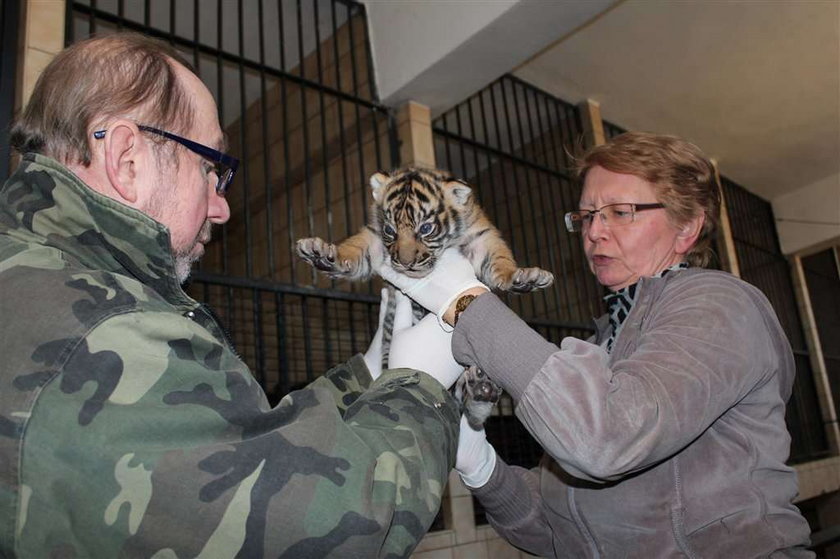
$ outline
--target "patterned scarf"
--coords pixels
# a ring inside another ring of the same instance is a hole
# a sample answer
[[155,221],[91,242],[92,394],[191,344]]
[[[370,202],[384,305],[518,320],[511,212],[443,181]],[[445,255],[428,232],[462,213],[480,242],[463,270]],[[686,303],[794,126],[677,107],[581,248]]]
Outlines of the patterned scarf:
[[[636,300],[638,283],[634,283],[613,293],[608,294],[604,298],[608,306],[609,318],[609,323],[612,327],[612,332],[606,346],[607,352],[611,353],[615,341]],[[671,271],[688,268],[687,262],[681,262],[670,267],[653,276],[659,278]]]

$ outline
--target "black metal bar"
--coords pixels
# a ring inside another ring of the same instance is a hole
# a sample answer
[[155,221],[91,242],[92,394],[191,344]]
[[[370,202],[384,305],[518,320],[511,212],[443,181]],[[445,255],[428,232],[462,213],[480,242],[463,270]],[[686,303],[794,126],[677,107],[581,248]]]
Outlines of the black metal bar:
[[276,321],[278,357],[279,379],[280,390],[283,395],[287,394],[290,388],[289,375],[289,364],[287,344],[288,339],[286,327],[285,294],[281,292],[275,292]]
[[[373,72],[374,65],[373,62],[371,48],[366,48],[365,51],[366,56],[365,60],[368,70],[367,74],[368,78],[369,95],[372,100],[378,100],[379,99]],[[363,21],[367,21],[366,6],[363,4],[356,4],[361,13],[361,17]],[[368,26],[364,24],[363,28],[365,45],[370,45]]]
[[[302,120],[301,125],[304,145],[303,152],[304,182],[303,186],[306,203],[306,213],[308,225],[307,235],[314,235],[315,229],[312,194],[312,174],[310,154],[310,148],[306,88],[300,87],[300,97]],[[296,17],[299,61],[300,59],[299,69],[301,77],[305,79],[304,35],[303,20],[301,0],[296,0]],[[312,283],[317,283],[317,270],[311,268],[310,275]]]
[[263,165],[264,191],[266,211],[266,220],[265,227],[266,235],[267,265],[268,277],[274,277],[276,272],[274,258],[273,207],[274,203],[271,172],[271,165],[270,142],[268,127],[268,112],[267,101],[268,91],[266,83],[265,66],[264,0],[258,0],[258,22],[259,30],[258,34],[260,67],[259,75],[260,79],[260,90],[261,127],[263,146]]
[[[245,272],[248,277],[253,276],[253,245],[251,221],[250,194],[250,177],[248,161],[249,143],[247,136],[247,121],[246,88],[245,83],[246,79],[245,68],[239,65],[239,104],[240,108],[239,131],[241,158],[246,164],[242,165],[242,175],[243,217],[245,232]],[[238,47],[241,56],[244,52],[243,0],[237,1]]]
[[325,299],[321,299],[322,315],[322,328],[324,339],[324,352],[327,364],[333,364],[332,347],[330,337],[331,330],[330,325],[329,299],[323,298]]
[[[328,148],[325,98],[323,90],[318,90],[319,103],[322,159],[323,171],[323,184],[324,200],[326,223],[326,228],[329,240],[335,238],[333,228],[333,211],[331,201],[331,192],[329,174],[329,157]],[[321,47],[319,0],[313,0],[314,23],[315,27],[316,55],[318,82],[322,84],[324,80],[323,71],[323,63]]]
[[193,54],[193,64],[197,73],[200,73],[200,53],[198,49],[198,45],[200,42],[200,13],[199,0],[193,0],[193,35],[194,39]]
[[265,387],[266,374],[265,351],[263,340],[263,322],[262,299],[258,290],[252,290],[252,300],[254,307],[252,318],[254,330],[254,338],[256,370],[254,376],[261,385]]
[[[220,123],[225,123],[225,112],[224,108],[225,93],[223,73],[224,69],[223,59],[220,55],[221,51],[221,41],[223,31],[222,27],[223,17],[221,0],[217,5],[217,40],[219,48],[215,57],[217,73],[216,79],[217,107],[218,105]],[[226,225],[221,228],[221,234],[222,268],[223,272],[228,272],[228,229]]]
[[19,34],[20,0],[3,0],[2,5],[2,57],[0,57],[0,106],[2,110],[0,117],[0,129],[3,135],[3,140],[0,144],[0,180],[4,181],[10,175],[11,151],[9,140],[9,132],[14,114],[15,98],[15,88]]
[[[91,36],[96,34],[96,19],[92,13],[91,14],[88,19],[89,27],[89,33]],[[91,4],[90,4],[92,12],[94,11],[96,10],[97,0],[91,0]]]
[[[351,62],[351,67],[352,87],[354,98],[358,98],[358,90],[359,92],[357,66],[355,52],[353,25],[353,8],[349,7],[348,12],[349,54]],[[360,179],[360,184],[364,185],[368,184],[368,176],[365,169],[364,162],[363,137],[361,122],[361,104],[357,103],[354,106],[356,119],[357,145]],[[363,224],[368,222],[367,208],[364,203],[362,206],[363,218]]]
[[[75,6],[73,2],[65,2],[65,35],[64,46],[67,47],[75,42],[75,27],[74,23],[75,21],[74,8]],[[17,43],[14,46],[14,56],[17,57]],[[19,25],[19,20],[15,19],[16,29]],[[5,47],[3,52],[6,52]]]
[[[344,125],[343,103],[341,99],[336,99],[337,110],[340,153],[343,184],[345,223],[345,235],[348,236],[352,233],[351,219],[352,220],[350,199],[349,182],[346,153],[346,143]],[[341,90],[341,71],[338,27],[336,9],[336,0],[331,0],[331,9],[335,66],[336,76],[336,88]]]

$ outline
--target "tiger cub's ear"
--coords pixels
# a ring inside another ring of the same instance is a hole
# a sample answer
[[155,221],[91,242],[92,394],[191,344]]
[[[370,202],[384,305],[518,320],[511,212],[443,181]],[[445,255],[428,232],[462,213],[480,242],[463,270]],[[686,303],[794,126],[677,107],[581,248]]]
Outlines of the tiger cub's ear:
[[384,189],[391,177],[387,174],[383,172],[376,172],[370,178],[369,183],[374,201],[378,203],[381,199]]
[[470,186],[461,180],[453,179],[445,183],[444,187],[450,194],[458,204],[465,205],[468,203],[472,195],[472,190]]

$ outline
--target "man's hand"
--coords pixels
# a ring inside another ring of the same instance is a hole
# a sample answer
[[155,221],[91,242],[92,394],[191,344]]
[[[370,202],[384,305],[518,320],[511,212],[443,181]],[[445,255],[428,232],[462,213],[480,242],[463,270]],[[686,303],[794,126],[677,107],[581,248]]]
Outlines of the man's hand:
[[411,278],[394,270],[387,259],[377,270],[381,277],[391,283],[416,302],[439,317],[439,323],[446,331],[452,331],[451,326],[443,321],[443,316],[461,294],[472,288],[480,288],[479,292],[488,288],[477,279],[471,263],[455,248],[451,248],[444,251],[430,274],[422,278]]
[[441,330],[434,315],[429,314],[414,326],[411,325],[412,315],[411,300],[397,291],[396,300],[396,311],[394,319],[394,329],[389,356],[388,368],[409,368],[423,371],[438,380],[448,390],[463,372],[465,368],[454,360],[451,350],[451,333]]
[[496,453],[491,444],[487,441],[485,429],[475,430],[470,426],[465,416],[462,415],[460,423],[460,432],[455,467],[465,485],[471,488],[478,488],[486,484],[494,470],[496,462]]

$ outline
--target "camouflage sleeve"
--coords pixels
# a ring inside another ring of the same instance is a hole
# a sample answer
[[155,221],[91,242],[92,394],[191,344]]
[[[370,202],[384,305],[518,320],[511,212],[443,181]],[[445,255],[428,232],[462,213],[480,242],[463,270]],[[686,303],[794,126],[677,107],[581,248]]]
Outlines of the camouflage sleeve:
[[403,557],[409,555],[429,527],[437,511],[457,444],[457,412],[453,399],[433,378],[412,370],[387,371],[364,391],[368,372],[356,370],[353,361],[332,370],[325,377],[289,395],[270,410],[264,394],[243,363],[199,325],[171,313],[135,312],[110,317],[88,333],[68,355],[55,356],[60,367],[42,389],[27,425],[21,464],[22,504],[18,526],[18,554],[24,557],[72,556],[83,557]]
[[332,368],[327,373],[311,382],[308,388],[320,387],[330,392],[342,416],[351,404],[356,401],[361,394],[370,387],[372,380],[362,354],[357,354],[344,363]]

